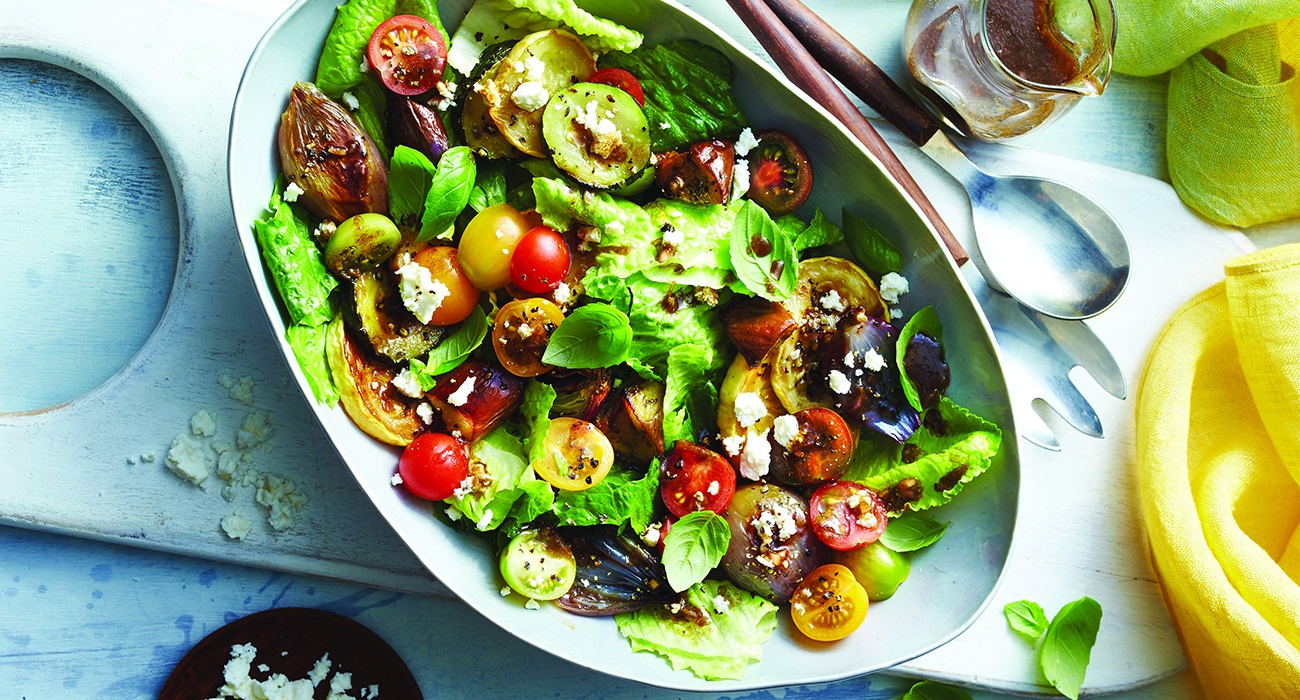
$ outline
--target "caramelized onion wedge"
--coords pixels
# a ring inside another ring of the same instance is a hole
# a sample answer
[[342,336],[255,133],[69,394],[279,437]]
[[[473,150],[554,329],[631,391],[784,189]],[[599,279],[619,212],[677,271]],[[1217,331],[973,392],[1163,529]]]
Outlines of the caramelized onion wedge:
[[449,139],[436,112],[425,105],[410,98],[389,93],[387,100],[388,122],[395,144],[409,147],[422,153],[436,164],[442,155],[449,147]]
[[[488,433],[515,411],[523,396],[524,380],[500,368],[471,358],[452,371],[437,377],[437,385],[425,395],[432,405],[439,410],[448,430],[465,442],[470,442]],[[473,381],[468,390],[463,387]]]
[[587,616],[609,616],[656,604],[669,603],[679,597],[667,582],[666,575],[658,557],[639,542],[609,526],[563,527],[559,531],[568,544],[576,560],[578,570],[575,582],[569,591],[555,601],[558,606],[572,613]]
[[691,145],[685,152],[670,151],[660,155],[656,167],[656,182],[669,198],[699,204],[727,204],[730,198],[735,157],[734,147],[730,142],[714,139]]
[[346,413],[364,432],[385,443],[401,446],[409,444],[423,425],[416,412],[418,402],[400,393],[391,383],[397,372],[393,366],[370,358],[350,337],[346,331],[341,316],[336,316],[327,329],[326,352],[332,378],[340,392],[341,402]]
[[605,401],[595,419],[595,424],[608,438],[619,456],[632,463],[639,465],[647,464],[664,452],[663,415],[664,384],[651,381],[640,381],[628,385]]
[[278,137],[281,165],[287,178],[303,190],[300,200],[318,217],[341,222],[354,215],[371,212],[388,213],[387,176],[381,155],[371,139],[359,126],[347,109],[331,100],[311,83],[299,82],[292,89],[288,107],[282,116]]

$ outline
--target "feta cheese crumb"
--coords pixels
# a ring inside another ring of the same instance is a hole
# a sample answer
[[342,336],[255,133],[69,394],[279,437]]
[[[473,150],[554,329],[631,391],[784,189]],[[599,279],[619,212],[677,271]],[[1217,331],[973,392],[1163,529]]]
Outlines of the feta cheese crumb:
[[745,156],[752,150],[760,144],[754,135],[751,128],[746,127],[740,134],[734,146],[735,151],[738,156]]
[[358,110],[360,106],[359,102],[355,96],[350,92],[346,91],[342,93],[341,99],[350,111],[354,111]]
[[720,484],[716,479],[710,482],[707,488],[707,494],[715,496],[720,492]]
[[399,473],[394,473],[390,478],[390,484],[395,487],[399,486],[404,483],[404,481]]
[[412,398],[420,398],[424,395],[417,377],[409,368],[403,368],[391,381],[392,385],[405,395]]
[[433,407],[427,402],[423,402],[417,406],[416,411],[417,415],[425,425],[431,425],[433,421],[434,413]]
[[477,377],[469,376],[455,392],[448,396],[448,402],[453,406],[460,407],[466,404],[476,382]]
[[241,423],[241,427],[236,434],[236,446],[241,450],[248,450],[264,444],[272,436],[273,428],[270,423],[268,414],[263,411],[255,411],[246,415]]
[[679,229],[675,227],[669,227],[664,233],[663,231],[662,240],[665,245],[673,246],[677,246],[684,242],[684,233]]
[[712,600],[712,604],[715,614],[726,614],[729,610],[730,606],[729,602],[723,595],[717,595]]
[[290,181],[285,190],[282,197],[285,202],[296,202],[301,194],[305,194],[305,191],[296,182]]
[[799,431],[798,421],[793,415],[785,414],[776,418],[773,427],[773,436],[776,441],[788,450],[790,448],[797,436]]
[[527,339],[532,335],[533,331],[530,325],[521,322],[517,327],[517,333],[521,339]]
[[205,409],[200,409],[191,417],[190,424],[191,431],[195,436],[202,437],[210,437],[216,434],[216,422],[212,415]]
[[890,310],[890,320],[897,320],[903,318],[903,312],[898,308],[894,308]]
[[663,130],[669,130],[671,129],[671,125],[670,123],[666,121],[662,121],[659,126]]
[[453,507],[448,507],[445,509],[445,513],[449,520],[453,522],[458,521],[462,518],[462,514],[457,510]]
[[329,690],[326,700],[344,700],[352,697],[345,692],[352,688],[352,673],[339,673],[334,674],[330,681]]
[[744,392],[737,395],[735,401],[734,412],[737,420],[742,428],[748,428],[768,415],[767,407],[761,398],[754,392]]
[[140,461],[144,463],[151,463],[155,461],[156,457],[154,453],[151,452],[141,453]]
[[248,376],[243,377],[237,380],[225,375],[218,377],[218,383],[228,390],[228,394],[231,399],[245,405],[251,405],[254,400],[254,392],[256,384],[252,377]]
[[879,289],[882,299],[891,304],[898,302],[900,296],[909,292],[909,283],[906,278],[894,272],[891,272],[884,275],[881,279]]
[[228,538],[233,540],[242,541],[251,533],[252,525],[252,521],[241,514],[232,512],[223,517],[219,524]]
[[486,531],[489,527],[493,518],[492,510],[485,511],[476,524],[476,528],[481,531]]
[[428,324],[433,314],[450,294],[450,290],[439,280],[433,280],[430,270],[411,260],[396,270],[400,278],[399,289],[404,305],[421,323]]
[[509,586],[503,586],[499,591],[500,597],[507,597],[511,594],[512,590]]
[[529,610],[539,610],[540,606],[536,600],[530,598],[525,604],[524,607]]
[[739,470],[742,476],[752,481],[757,481],[767,474],[770,466],[771,446],[768,440],[769,430],[763,430],[760,434],[750,430],[747,434],[744,449],[740,457]]
[[264,475],[259,478],[255,495],[256,502],[268,508],[268,522],[276,531],[284,531],[292,527],[307,502],[306,496],[298,490],[296,484],[292,481],[272,475]]
[[550,93],[540,81],[528,81],[520,84],[511,95],[511,101],[521,109],[532,112],[544,107],[550,99]]
[[662,525],[659,523],[653,523],[642,533],[641,538],[648,546],[653,547],[658,545],[662,537]]
[[855,367],[856,362],[856,358],[853,352],[850,350],[844,355],[843,361],[847,368],[851,368]]
[[736,200],[744,196],[750,188],[750,171],[747,159],[741,158],[736,158],[733,165],[731,199]]
[[527,80],[536,81],[540,80],[544,77],[546,66],[545,62],[531,54],[523,60],[523,71]]
[[828,383],[832,391],[838,394],[847,394],[851,387],[850,381],[844,373],[838,370],[831,370],[828,375]]
[[723,445],[728,454],[732,456],[737,456],[740,454],[745,442],[745,436],[741,434],[721,438]]
[[571,299],[572,292],[570,286],[561,281],[552,294],[553,298],[557,303],[562,304],[568,303]]
[[473,476],[466,476],[453,492],[453,495],[459,497],[471,493],[473,490],[474,480]]
[[201,486],[208,476],[207,454],[201,444],[186,435],[178,435],[172,443],[165,460],[166,466],[177,476],[196,486]]
[[837,291],[831,288],[821,299],[821,306],[828,311],[843,312],[846,307],[844,301]]
[[885,358],[878,353],[874,348],[867,350],[863,357],[863,366],[870,371],[881,371],[887,364]]

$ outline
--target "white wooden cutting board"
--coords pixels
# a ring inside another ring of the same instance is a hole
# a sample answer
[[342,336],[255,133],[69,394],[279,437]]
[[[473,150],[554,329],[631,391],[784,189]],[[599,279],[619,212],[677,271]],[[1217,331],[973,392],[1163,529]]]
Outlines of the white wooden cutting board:
[[[127,105],[151,135],[173,180],[179,223],[164,216],[118,226],[155,242],[118,241],[92,225],[52,227],[47,247],[100,246],[106,256],[176,257],[170,297],[116,340],[73,335],[66,340],[73,356],[126,361],[106,382],[63,405],[24,414],[0,414],[0,520],[17,525],[425,594],[446,595],[380,519],[331,450],[288,377],[238,256],[225,180],[225,144],[229,110],[243,64],[264,29],[287,4],[281,0],[138,1],[115,4],[111,14],[91,0],[77,0],[54,22],[45,9],[20,2],[0,6],[0,56],[41,59],[88,75]],[[1102,602],[1105,616],[1086,686],[1101,693],[1141,685],[1180,669],[1184,663],[1150,571],[1134,495],[1132,403],[1114,400],[1084,379],[1079,382],[1102,419],[1108,438],[1094,441],[1055,424],[1065,449],[1056,454],[1022,443],[1022,499],[1013,556],[996,601],[974,627],[954,642],[902,667],[901,672],[1021,693],[1042,689],[1024,643],[1006,631],[999,608],[1007,601],[1032,597],[1052,612],[1063,603],[1087,594]],[[1107,207],[1130,234],[1135,258],[1131,286],[1117,306],[1091,325],[1113,350],[1132,383],[1159,325],[1189,296],[1220,278],[1222,261],[1250,246],[1243,238],[1207,224],[1184,209],[1168,186],[1156,180],[1076,161],[993,148],[979,148],[976,159],[994,169],[1041,172],[1075,184]],[[217,417],[218,439],[233,440],[234,428],[249,411],[266,410],[276,431],[265,449],[255,451],[254,469],[295,481],[309,499],[294,528],[278,534],[265,525],[247,487],[225,502],[216,488],[198,489],[172,476],[161,465],[168,446],[200,408]],[[959,235],[969,235],[969,209],[960,190],[915,150],[896,141],[900,155]],[[29,65],[47,84],[44,91],[0,83],[0,99],[24,101],[41,110],[72,93],[92,96],[65,109],[112,109],[79,79]],[[11,158],[54,168],[87,169],[85,150],[72,139],[60,145],[0,150],[0,173],[13,172]],[[171,202],[166,182],[152,188],[103,187],[86,206],[147,212],[165,209]],[[32,294],[26,270],[51,271],[44,261],[7,259],[0,280],[0,301]],[[231,542],[219,531],[219,519],[235,510],[260,520],[246,542]],[[687,2],[737,37],[749,37],[721,3]],[[252,406],[233,400],[217,379],[252,376],[257,383]],[[835,24],[858,25],[854,2],[813,4]],[[128,294],[114,272],[87,267],[80,283]],[[10,390],[38,393],[44,379],[37,375],[9,376]],[[71,216],[52,193],[49,201],[22,202],[31,212]],[[0,123],[0,146],[28,141]],[[14,227],[0,227],[0,247],[18,243]],[[148,142],[135,148],[141,159],[152,157]],[[134,138],[131,124],[119,124],[121,138]],[[0,174],[0,195],[16,191]],[[158,274],[145,269],[134,284]],[[73,322],[84,311],[62,311]]]

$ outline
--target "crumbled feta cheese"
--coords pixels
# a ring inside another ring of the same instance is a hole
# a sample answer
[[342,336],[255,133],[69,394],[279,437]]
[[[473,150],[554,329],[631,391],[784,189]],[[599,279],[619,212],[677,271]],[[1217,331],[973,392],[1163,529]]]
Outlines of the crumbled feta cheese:
[[334,674],[330,681],[329,690],[326,700],[344,700],[352,697],[345,692],[352,688],[352,673],[339,673]]
[[363,696],[368,700],[376,700],[379,696],[379,688],[378,684],[372,684],[363,690]]
[[367,73],[369,70],[368,60],[362,60],[359,65],[358,68],[361,73]]
[[768,415],[767,408],[761,397],[752,392],[744,392],[737,395],[734,407],[734,415],[742,428],[747,428],[753,425]]
[[565,304],[569,302],[572,294],[570,286],[564,282],[560,282],[552,294],[553,300],[560,304]]
[[787,449],[789,449],[798,435],[799,429],[798,420],[792,415],[786,414],[777,417],[774,422],[773,429],[773,437],[778,443]]
[[474,480],[472,476],[466,476],[453,492],[453,496],[461,497],[472,492],[473,490]]
[[529,610],[539,610],[540,606],[536,600],[530,598],[525,604],[524,607]]
[[293,527],[297,514],[300,514],[306,503],[306,496],[298,490],[296,484],[292,481],[272,475],[264,475],[258,479],[255,501],[268,508],[268,522],[276,531],[283,531]]
[[397,271],[400,278],[400,293],[405,307],[423,324],[429,323],[433,314],[450,294],[450,291],[442,281],[433,279],[430,271],[412,260],[401,266]]
[[821,306],[828,311],[843,312],[846,307],[844,301],[837,291],[832,289],[825,293],[821,300]]
[[592,100],[587,103],[584,110],[577,110],[574,115],[574,122],[586,128],[592,138],[590,149],[593,153],[603,158],[608,158],[623,142],[622,134],[615,123],[610,119],[597,114],[598,106],[596,101]]
[[390,484],[395,487],[399,486],[405,482],[399,473],[394,473],[390,478]]
[[127,457],[126,461],[128,465],[134,465],[138,462],[137,461],[136,457]]
[[728,454],[732,456],[738,456],[743,448],[745,441],[745,436],[742,434],[722,438],[723,445]]
[[420,398],[424,395],[417,377],[409,368],[403,368],[391,381],[392,385],[405,395],[412,398]]
[[889,303],[897,303],[900,296],[909,292],[909,283],[906,278],[894,272],[890,272],[885,274],[881,279],[879,287],[879,291],[882,298]]
[[486,510],[476,524],[476,528],[481,531],[486,531],[489,527],[493,518],[493,514],[491,510]]
[[720,488],[720,484],[716,479],[710,482],[707,488],[707,494],[714,496],[718,495]]
[[517,333],[521,339],[527,339],[532,335],[533,331],[530,325],[521,322],[517,327]]
[[188,435],[178,435],[173,441],[165,459],[166,466],[177,476],[196,486],[201,486],[208,476],[207,453],[200,444]]
[[851,383],[845,374],[838,370],[831,370],[828,375],[828,383],[832,391],[838,394],[847,394],[851,387]]
[[282,197],[285,202],[296,202],[301,194],[305,194],[305,191],[296,182],[290,181],[285,190]]
[[346,91],[342,93],[341,99],[350,111],[354,111],[358,110],[360,106],[358,99],[350,92]]
[[744,196],[751,187],[749,163],[745,158],[736,158],[733,165],[732,179],[731,200],[737,200]]
[[867,351],[863,356],[863,366],[870,371],[881,371],[887,364],[885,358],[878,353],[873,347]]
[[511,594],[512,590],[510,587],[506,586],[499,589],[499,593],[501,597],[507,597]]
[[661,129],[665,130],[669,130],[671,129],[671,125],[670,123],[666,121],[662,121],[659,125]]
[[210,437],[216,434],[216,422],[212,415],[205,409],[200,409],[191,417],[190,424],[191,431],[195,436],[202,437]]
[[254,398],[254,392],[256,384],[252,377],[248,376],[243,377],[237,380],[225,375],[218,377],[218,383],[228,390],[228,394],[231,399],[245,405],[252,405]]
[[417,406],[416,411],[417,415],[425,425],[432,425],[434,414],[434,408],[427,402],[423,402]]
[[457,87],[457,85],[454,81],[450,82],[440,81],[436,85],[437,91],[442,98],[446,100],[454,100]]
[[[306,700],[312,697],[314,685],[310,678],[291,680],[283,674],[273,673],[263,682],[253,678],[249,674],[257,652],[256,647],[250,644],[238,644],[231,647],[231,656],[223,671],[224,684],[217,689],[217,695],[223,698],[233,698],[237,700]],[[270,672],[270,667],[266,664],[258,664],[257,669],[263,673]]]
[[770,464],[771,446],[768,440],[769,430],[763,430],[760,434],[750,430],[747,434],[744,449],[740,456],[739,470],[742,476],[752,481],[757,481],[767,474]]
[[730,606],[729,602],[723,595],[717,595],[712,600],[712,604],[715,614],[726,614],[729,610]]
[[740,134],[734,146],[737,156],[745,156],[752,150],[760,144],[754,135],[751,128],[746,127]]
[[550,93],[540,81],[528,81],[520,84],[511,95],[512,102],[520,108],[529,112],[535,111],[545,106],[550,98]]
[[898,308],[894,308],[890,310],[890,320],[897,320],[903,318],[903,312]]
[[140,461],[144,463],[151,463],[155,461],[156,457],[154,453],[150,452],[145,452],[140,455]]
[[526,79],[534,81],[540,80],[544,77],[546,66],[545,62],[535,56],[530,54],[523,60],[523,70]]
[[260,672],[265,673],[269,671],[270,667],[266,664],[259,664],[258,669]]
[[219,524],[229,539],[241,541],[245,539],[251,532],[252,526],[252,521],[246,517],[240,514],[232,512],[223,517]]
[[679,229],[675,227],[668,227],[663,233],[662,240],[665,245],[673,246],[677,246],[684,242],[684,233]]
[[459,520],[462,518],[462,514],[457,510],[453,507],[448,507],[445,509],[445,513],[448,519],[454,522]]
[[850,350],[844,355],[843,361],[847,368],[851,368],[855,367],[856,362],[856,358],[853,352]]
[[[581,237],[586,241],[590,243],[600,243],[602,239],[602,234],[600,230],[594,227],[589,227],[581,231]],[[622,223],[616,221],[606,226],[606,229],[615,235],[620,235],[623,231],[623,227]]]
[[236,434],[236,446],[242,450],[248,450],[264,444],[272,436],[273,428],[270,423],[268,414],[263,411],[255,411],[246,415],[241,423],[241,427]]
[[477,377],[469,376],[455,392],[448,396],[448,402],[453,406],[460,407],[466,404],[476,382]]
[[642,533],[641,538],[648,546],[654,547],[658,545],[662,537],[662,525],[659,523],[653,523],[647,527],[644,533]]

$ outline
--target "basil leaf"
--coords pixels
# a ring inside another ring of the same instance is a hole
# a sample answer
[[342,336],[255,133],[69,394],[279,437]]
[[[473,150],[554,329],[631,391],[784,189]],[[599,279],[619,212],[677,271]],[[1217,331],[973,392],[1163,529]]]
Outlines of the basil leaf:
[[[754,294],[773,301],[778,301],[788,298],[793,292],[797,284],[797,258],[794,248],[782,230],[776,226],[768,214],[758,205],[746,199],[736,216],[730,235],[730,256],[733,269],[743,286]],[[759,239],[767,241],[772,248],[766,255],[758,256],[752,248],[752,242]]]
[[417,241],[423,242],[435,237],[444,237],[456,218],[466,208],[476,177],[476,167],[473,154],[468,147],[459,146],[442,153],[425,200]]
[[882,234],[864,220],[852,214],[845,209],[843,213],[843,222],[845,239],[851,253],[861,266],[872,272],[879,274],[901,271],[902,267],[901,255],[895,246]]
[[535,380],[530,380],[526,386],[519,410],[524,420],[524,440],[530,463],[538,460],[544,457],[544,442],[551,423],[549,413],[557,395],[556,390],[551,386]]
[[922,681],[912,686],[899,700],[972,700],[972,696],[964,690],[930,681]]
[[896,365],[899,369],[902,387],[909,404],[916,410],[922,410],[919,393],[914,382],[908,375],[904,361],[907,348],[914,336],[918,333],[924,333],[942,344],[942,327],[937,314],[932,306],[928,306],[915,312],[901,330],[896,346]]
[[542,359],[545,364],[572,369],[609,367],[625,361],[629,356],[632,340],[632,332],[628,316],[611,305],[600,303],[595,303],[579,308],[569,315],[552,334]]
[[1073,700],[1077,700],[1090,658],[1090,651],[1095,643],[1102,615],[1101,605],[1087,596],[1066,605],[1054,616],[1043,636],[1039,654],[1039,664],[1047,680],[1060,692]]
[[811,222],[798,235],[794,242],[796,256],[800,256],[806,249],[834,244],[844,240],[844,233],[836,226],[827,220],[821,210],[817,209]]
[[881,543],[890,550],[901,553],[915,551],[930,546],[941,538],[951,523],[940,522],[926,515],[913,514],[891,520],[880,538]]
[[730,528],[723,517],[709,510],[691,512],[675,522],[664,539],[663,563],[669,583],[674,590],[680,592],[703,580],[707,574],[719,564],[728,547],[731,535]]
[[436,169],[432,162],[421,152],[399,144],[395,149],[389,166],[388,177],[389,210],[390,218],[400,226],[413,229],[418,225]]
[[1026,600],[1010,602],[1004,606],[1004,613],[1009,627],[1016,633],[1031,643],[1035,643],[1043,634],[1049,625],[1043,609],[1039,604]]
[[443,374],[460,366],[471,353],[481,344],[487,333],[488,326],[486,316],[481,307],[476,307],[469,317],[452,333],[430,351],[426,361],[410,360],[410,368],[420,382],[422,390],[427,391],[433,387],[433,376]]
[[476,212],[481,212],[488,207],[507,201],[507,184],[504,166],[490,163],[477,170],[474,186],[471,188],[468,203]]

